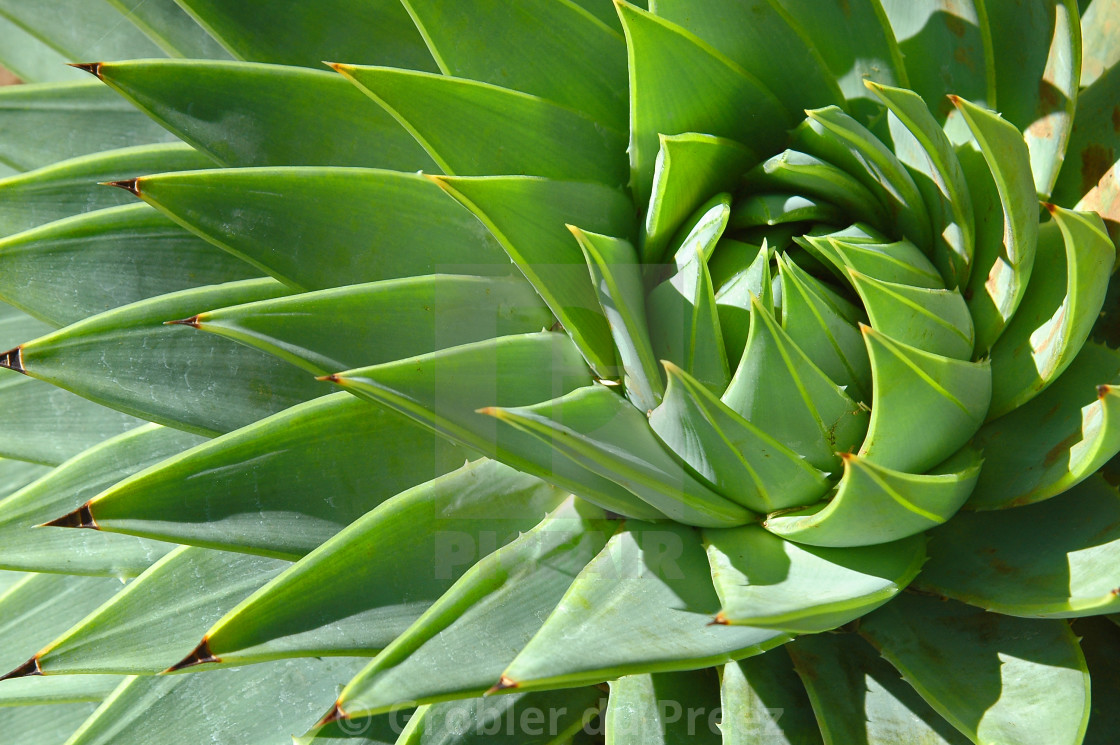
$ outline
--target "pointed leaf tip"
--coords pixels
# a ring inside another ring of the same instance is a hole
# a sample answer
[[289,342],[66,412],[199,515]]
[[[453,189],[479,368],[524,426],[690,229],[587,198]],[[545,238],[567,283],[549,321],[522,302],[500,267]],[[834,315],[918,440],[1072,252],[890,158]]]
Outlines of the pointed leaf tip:
[[731,624],[721,610],[706,626],[726,626]]
[[186,325],[197,329],[201,327],[201,314],[199,314],[189,318],[176,320],[167,321],[162,325]]
[[344,379],[340,375],[336,374],[329,374],[331,375],[318,376],[315,378],[317,381],[330,382],[342,385],[344,383]]
[[489,695],[503,691],[519,687],[519,683],[504,675],[499,678],[499,682],[486,691],[484,695]]
[[1041,202],[1041,206],[1047,210],[1051,215],[1055,214],[1058,208],[1055,204],[1047,202]]
[[0,368],[6,368],[20,373],[27,374],[22,364],[22,346],[7,351],[0,355]]
[[1106,397],[1111,390],[1111,386],[1106,384],[1102,384],[1097,386],[1098,397],[1102,399]]
[[133,179],[104,182],[99,182],[99,185],[111,186],[123,189],[138,197],[140,196],[139,179]]
[[43,675],[39,662],[38,656],[35,656],[27,662],[14,670],[0,677],[0,682],[7,680],[12,679]]
[[221,659],[213,655],[210,647],[208,638],[204,638],[202,642],[186,657],[181,661],[164,671],[164,674],[176,672],[188,668],[205,664],[220,663]]
[[345,712],[337,701],[336,701],[329,712],[320,720],[315,724],[315,729],[321,728],[338,721],[349,718],[349,715]]
[[101,62],[92,62],[90,63],[66,63],[71,67],[82,70],[99,78],[101,78],[100,71],[102,64]]
[[77,509],[59,518],[42,524],[36,527],[51,527],[84,528],[97,530],[101,529],[93,517],[90,503],[88,501]]

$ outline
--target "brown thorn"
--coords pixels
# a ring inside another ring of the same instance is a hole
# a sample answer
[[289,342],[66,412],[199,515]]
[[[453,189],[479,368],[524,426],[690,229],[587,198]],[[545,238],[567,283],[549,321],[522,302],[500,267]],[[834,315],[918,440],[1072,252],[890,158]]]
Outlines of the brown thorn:
[[36,527],[52,527],[83,528],[99,530],[100,528],[93,516],[90,502],[87,501],[77,509],[59,518],[42,524]]
[[343,380],[340,375],[336,374],[327,375],[316,377],[316,381],[330,382],[340,384],[342,384]]
[[1049,213],[1053,215],[1057,210],[1057,206],[1051,203],[1047,202],[1041,202],[1042,207],[1046,209]]
[[12,671],[0,677],[0,681],[19,678],[35,676],[42,676],[43,672],[39,664],[39,659],[36,655],[26,663]]
[[0,354],[0,368],[6,368],[23,374],[27,374],[22,363],[22,345]]
[[202,314],[198,314],[189,318],[169,321],[166,322],[162,325],[186,325],[198,329],[201,325],[200,319]]
[[1103,385],[1098,385],[1097,388],[1098,397],[1102,399],[1108,395],[1112,387],[1104,383]]
[[100,71],[102,64],[101,62],[94,62],[90,63],[66,63],[71,67],[82,70],[95,76],[100,79],[101,77]]
[[502,675],[499,680],[499,682],[486,691],[484,695],[489,695],[506,690],[518,688],[520,684],[506,676]]
[[99,185],[111,186],[123,189],[138,197],[140,196],[140,191],[137,177],[133,179],[104,182],[99,182]]
[[712,621],[707,624],[707,626],[721,625],[722,626],[730,625],[730,623],[721,610],[715,617],[714,617]]
[[331,710],[320,720],[316,724],[313,728],[320,728],[328,725],[334,722],[349,718],[349,715],[341,708],[340,704],[336,701]]
[[221,663],[220,659],[213,655],[211,651],[208,638],[204,638],[202,642],[186,657],[181,661],[164,671],[165,674],[204,664]]

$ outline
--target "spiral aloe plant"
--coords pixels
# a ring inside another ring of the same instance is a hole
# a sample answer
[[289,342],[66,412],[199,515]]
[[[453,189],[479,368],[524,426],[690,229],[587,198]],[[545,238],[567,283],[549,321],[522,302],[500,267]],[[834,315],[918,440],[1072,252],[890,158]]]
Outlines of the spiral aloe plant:
[[655,743],[1095,745],[1113,742],[1120,716],[1120,502],[1110,461],[1120,450],[1120,351],[1109,278],[1117,261],[1120,1],[1106,0],[604,0],[0,0],[0,62],[30,83],[0,90],[0,345],[0,449],[0,668],[0,739],[28,745],[160,743]]

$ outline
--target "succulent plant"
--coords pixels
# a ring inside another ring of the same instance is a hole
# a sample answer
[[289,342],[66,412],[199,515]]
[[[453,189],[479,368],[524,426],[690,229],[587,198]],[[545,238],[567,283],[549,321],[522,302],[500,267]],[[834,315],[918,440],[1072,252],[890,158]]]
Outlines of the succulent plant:
[[1120,2],[1057,0],[616,0],[321,0],[0,0],[0,62],[29,82],[0,92],[0,345],[0,440],[0,668],[0,738],[24,745],[158,743],[665,743],[1065,745],[1112,742],[1120,716],[1120,499],[1110,463],[1120,446],[1120,340],[1109,280],[1117,260]]

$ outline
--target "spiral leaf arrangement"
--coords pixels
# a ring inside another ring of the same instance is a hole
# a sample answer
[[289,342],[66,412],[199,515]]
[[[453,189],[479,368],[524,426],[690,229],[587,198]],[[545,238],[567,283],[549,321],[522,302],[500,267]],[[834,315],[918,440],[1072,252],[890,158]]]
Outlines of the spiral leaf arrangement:
[[511,6],[472,0],[177,0],[0,2],[0,62],[35,84],[0,91],[0,332],[16,346],[1,356],[0,401],[0,666],[0,729],[27,743],[287,743],[469,743],[1066,744],[1110,742],[1118,724],[1120,495],[1110,481],[1120,444],[1120,368],[1109,283],[1116,257],[1120,4],[1114,1],[807,0],[523,0]]

